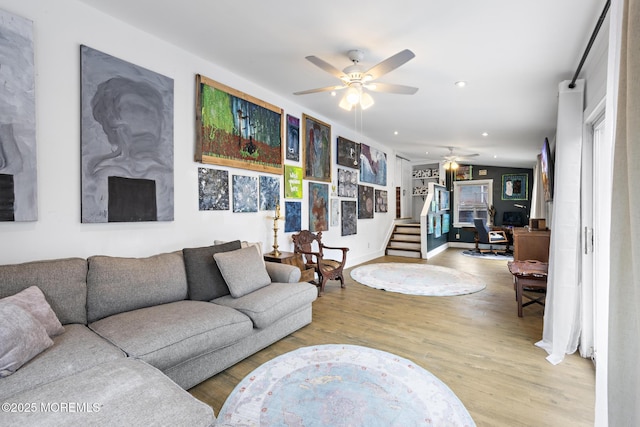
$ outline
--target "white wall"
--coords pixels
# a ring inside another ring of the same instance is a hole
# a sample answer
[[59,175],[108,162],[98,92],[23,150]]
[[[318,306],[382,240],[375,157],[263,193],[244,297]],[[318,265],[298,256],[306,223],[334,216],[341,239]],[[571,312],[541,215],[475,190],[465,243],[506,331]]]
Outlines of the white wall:
[[[282,108],[286,113],[299,117],[305,112],[332,125],[333,155],[335,160],[335,137],[340,136],[376,147],[387,153],[389,209],[387,213],[375,214],[374,219],[358,220],[358,235],[341,237],[340,227],[333,227],[323,233],[326,244],[349,247],[348,264],[353,265],[383,254],[386,233],[392,224],[395,210],[394,183],[395,153],[389,147],[363,137],[281,97],[238,77],[234,73],[73,0],[0,0],[0,8],[33,21],[36,74],[36,105],[39,221],[27,223],[0,223],[0,264],[73,256],[86,257],[96,254],[120,256],[146,256],[161,252],[211,244],[214,239],[262,241],[265,250],[270,250],[273,236],[272,225],[265,217],[273,212],[235,214],[230,211],[198,211],[197,169],[203,165],[193,162],[195,142],[195,75],[199,73]],[[175,220],[171,222],[88,224],[80,223],[80,83],[79,48],[83,44],[174,79],[174,140]],[[290,234],[279,233],[280,250],[292,249]],[[253,171],[218,167],[234,174],[257,176]],[[308,227],[307,194],[303,201],[303,229]]]

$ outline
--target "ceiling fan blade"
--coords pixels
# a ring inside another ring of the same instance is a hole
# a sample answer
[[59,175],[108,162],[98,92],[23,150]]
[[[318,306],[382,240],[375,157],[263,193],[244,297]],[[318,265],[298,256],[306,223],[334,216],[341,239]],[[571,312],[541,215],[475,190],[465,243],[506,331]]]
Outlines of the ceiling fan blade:
[[391,93],[398,94],[405,94],[410,95],[415,94],[418,90],[418,88],[409,86],[376,82],[374,83],[364,85],[368,89],[377,92]]
[[342,85],[337,85],[335,86],[330,86],[301,91],[297,92],[294,92],[294,95],[302,95],[316,93],[320,92],[335,91],[344,89],[348,86]]
[[311,55],[306,57],[306,59],[318,67],[339,79],[343,80],[349,78],[343,72],[332,65],[321,59],[315,56]]
[[415,55],[410,49],[406,49],[384,60],[371,68],[364,73],[365,75],[367,74],[371,75],[374,80],[391,71],[399,67],[415,57]]

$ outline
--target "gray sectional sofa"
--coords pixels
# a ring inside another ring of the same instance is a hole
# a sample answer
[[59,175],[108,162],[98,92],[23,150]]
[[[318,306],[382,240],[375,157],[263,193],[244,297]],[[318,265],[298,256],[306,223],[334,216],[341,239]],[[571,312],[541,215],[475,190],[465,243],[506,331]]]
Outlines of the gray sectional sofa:
[[54,344],[0,381],[0,426],[46,425],[138,425],[207,426],[216,424],[212,408],[191,396],[186,390],[311,322],[312,303],[317,297],[317,288],[309,283],[299,283],[300,271],[295,267],[263,261],[258,251],[249,247],[241,248],[239,241],[215,246],[195,248],[143,258],[124,258],[100,256],[42,261],[0,266],[0,299],[16,294],[31,286],[38,287],[64,327],[64,332],[52,338]]

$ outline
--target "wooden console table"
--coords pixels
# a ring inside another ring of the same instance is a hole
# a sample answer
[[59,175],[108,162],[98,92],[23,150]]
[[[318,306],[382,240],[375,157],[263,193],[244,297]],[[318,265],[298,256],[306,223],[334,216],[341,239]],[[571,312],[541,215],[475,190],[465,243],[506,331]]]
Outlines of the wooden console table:
[[301,276],[300,281],[303,282],[315,283],[315,270],[311,268],[305,268],[304,263],[300,254],[291,252],[281,252],[276,256],[272,252],[263,254],[264,260],[267,261],[291,265],[298,267],[301,271]]

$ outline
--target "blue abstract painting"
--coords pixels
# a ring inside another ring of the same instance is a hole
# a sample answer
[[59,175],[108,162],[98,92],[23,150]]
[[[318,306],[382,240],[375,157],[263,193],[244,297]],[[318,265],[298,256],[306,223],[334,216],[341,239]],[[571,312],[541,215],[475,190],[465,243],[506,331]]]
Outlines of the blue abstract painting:
[[258,179],[254,177],[237,175],[233,175],[233,212],[241,213],[246,212],[258,212]]
[[276,206],[279,202],[280,198],[280,179],[276,177],[266,176],[259,176],[259,196],[260,210],[275,210]]
[[360,180],[363,182],[385,186],[387,183],[387,157],[385,153],[367,145],[361,143],[360,162]]
[[296,232],[302,230],[301,217],[301,202],[293,202],[285,201],[285,232]]

